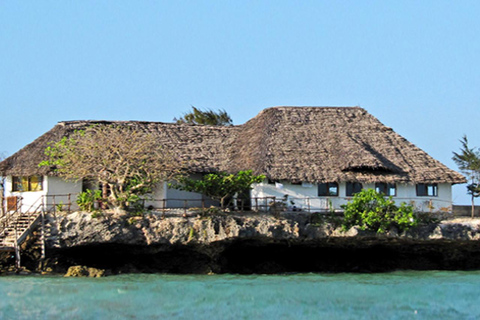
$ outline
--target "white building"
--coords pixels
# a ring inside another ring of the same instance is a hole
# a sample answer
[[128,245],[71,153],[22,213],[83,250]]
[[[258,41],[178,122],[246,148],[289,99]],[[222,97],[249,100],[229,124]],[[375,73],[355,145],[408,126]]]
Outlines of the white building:
[[[77,121],[61,122],[49,131],[10,157],[0,163],[0,175],[6,176],[5,195],[11,205],[21,203],[23,209],[33,208],[41,202],[40,198],[49,205],[74,202],[77,194],[88,186],[80,182],[65,181],[56,176],[54,168],[37,166],[41,161],[46,159],[44,152],[49,143],[58,141],[72,132],[93,125],[122,125],[135,126],[156,135],[160,146],[173,151],[180,161],[186,162],[191,173],[200,177],[202,174],[221,171],[232,172],[251,169],[256,174],[263,174],[269,179],[255,186],[251,192],[252,207],[288,196],[287,205],[295,209],[314,210],[340,209],[360,188],[373,188],[393,197],[395,201],[415,204],[418,210],[435,212],[439,211],[450,212],[452,207],[451,185],[466,182],[462,175],[448,168],[396,133],[359,107],[273,107],[265,110],[243,125],[222,127],[152,122],[126,121]],[[169,189],[166,184],[161,184],[146,205],[157,207],[198,207],[212,203],[202,195]],[[71,210],[77,209],[72,205]]]

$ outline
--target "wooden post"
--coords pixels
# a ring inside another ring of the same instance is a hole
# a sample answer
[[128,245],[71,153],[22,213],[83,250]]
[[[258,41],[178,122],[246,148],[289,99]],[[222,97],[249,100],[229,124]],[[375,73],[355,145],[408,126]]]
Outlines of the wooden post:
[[21,262],[20,249],[18,243],[17,226],[16,222],[15,225],[15,238],[14,245],[15,251],[16,267],[18,272],[21,266]]
[[201,205],[202,207],[202,213],[206,212],[205,211],[205,200],[202,195]]
[[255,209],[257,213],[258,211],[258,199],[259,198],[255,197]]
[[107,209],[107,201],[106,201],[108,197],[108,185],[106,184],[102,184],[102,208],[100,209],[105,210]]
[[274,195],[273,200],[273,207],[272,205],[273,210],[273,214],[276,215],[276,198]]
[[473,220],[474,216],[474,212],[475,208],[474,201],[474,197],[472,193],[472,199],[471,197],[472,203],[471,217]]
[[41,228],[41,252],[42,270],[43,268],[43,263],[45,259],[46,255],[45,238],[45,214],[44,205],[44,201],[42,198],[42,208],[41,217],[42,221],[40,222],[42,223]]
[[165,218],[166,204],[166,199],[162,199],[162,208],[163,218]]
[[68,213],[70,213],[71,207],[71,195],[69,192],[68,197],[68,210],[67,208]]
[[21,197],[16,198],[18,199],[18,204],[19,204],[17,208],[17,212],[21,214],[22,213],[23,203],[23,197],[19,196]]
[[4,217],[6,213],[5,210],[5,205],[4,188],[4,184],[5,180],[3,178],[0,183],[0,194],[1,212],[1,216]]
[[187,215],[187,200],[184,200],[184,215],[182,216],[186,217]]
[[56,214],[56,206],[55,195],[52,196],[52,201],[54,214]]

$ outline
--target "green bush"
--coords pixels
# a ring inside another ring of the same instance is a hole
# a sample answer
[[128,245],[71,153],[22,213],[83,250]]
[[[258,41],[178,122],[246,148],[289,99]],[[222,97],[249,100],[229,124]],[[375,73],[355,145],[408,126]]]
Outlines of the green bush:
[[358,226],[362,230],[371,230],[379,233],[383,233],[395,227],[401,232],[417,225],[419,221],[414,213],[413,206],[402,203],[397,207],[391,196],[387,197],[379,193],[372,189],[365,189],[354,195],[352,201],[347,204],[342,206],[344,210],[344,220],[342,226],[345,231],[354,226]]
[[64,204],[63,201],[60,201],[59,203],[55,205],[56,212],[57,211],[61,211],[59,212],[63,211]]
[[79,194],[76,201],[80,209],[84,211],[91,212],[93,211],[95,201],[102,199],[101,198],[101,190],[93,190],[87,189],[86,191]]

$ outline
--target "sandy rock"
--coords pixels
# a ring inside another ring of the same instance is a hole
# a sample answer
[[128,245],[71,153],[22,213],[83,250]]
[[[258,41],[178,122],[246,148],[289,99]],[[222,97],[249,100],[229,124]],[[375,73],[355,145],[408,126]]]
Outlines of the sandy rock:
[[105,276],[105,270],[101,269],[91,268],[89,268],[85,266],[71,266],[67,271],[67,273],[63,276],[66,277],[101,277]]

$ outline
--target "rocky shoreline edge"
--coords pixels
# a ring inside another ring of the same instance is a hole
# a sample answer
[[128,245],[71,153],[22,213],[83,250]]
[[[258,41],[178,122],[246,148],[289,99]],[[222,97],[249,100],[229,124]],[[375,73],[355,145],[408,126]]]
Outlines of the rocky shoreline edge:
[[96,277],[114,274],[137,273],[207,274],[214,273],[263,274],[311,272],[384,272],[398,270],[480,270],[480,219],[464,218],[427,223],[402,233],[393,230],[385,234],[379,234],[354,228],[343,232],[337,217],[325,215],[313,215],[295,212],[275,216],[255,213],[235,214],[230,213],[205,216],[171,216],[165,217],[161,214],[149,213],[139,217],[116,216],[108,214],[93,218],[91,213],[76,212],[69,214],[49,214],[46,219],[46,260],[40,261],[39,239],[40,231],[36,231],[23,246],[21,252],[22,269],[17,270],[14,264],[15,260],[12,252],[2,252],[0,258],[0,271],[4,274],[47,274]]

